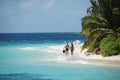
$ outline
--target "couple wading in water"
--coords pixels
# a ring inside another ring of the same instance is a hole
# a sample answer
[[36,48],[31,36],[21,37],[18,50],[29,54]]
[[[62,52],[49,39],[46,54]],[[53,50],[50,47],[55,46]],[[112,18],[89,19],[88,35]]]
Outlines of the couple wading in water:
[[63,54],[64,52],[67,57],[69,54],[69,49],[71,53],[71,57],[72,55],[73,57],[74,47],[73,43],[71,43],[70,47],[67,41],[66,44],[63,50]]

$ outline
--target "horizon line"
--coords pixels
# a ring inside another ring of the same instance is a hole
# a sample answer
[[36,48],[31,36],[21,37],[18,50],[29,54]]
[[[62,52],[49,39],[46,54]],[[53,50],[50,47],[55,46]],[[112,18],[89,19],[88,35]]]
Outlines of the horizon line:
[[81,33],[79,32],[0,32],[0,34],[4,34],[4,33],[8,34],[11,33],[9,34],[16,33]]

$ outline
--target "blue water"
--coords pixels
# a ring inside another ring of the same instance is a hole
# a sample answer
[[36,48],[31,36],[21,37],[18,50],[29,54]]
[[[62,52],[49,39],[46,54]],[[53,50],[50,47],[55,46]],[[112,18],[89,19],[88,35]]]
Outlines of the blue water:
[[1,33],[0,36],[0,45],[8,45],[13,44],[11,45],[16,44],[52,44],[57,43],[55,44],[60,44],[64,43],[64,41],[72,42],[73,41],[79,39],[81,39],[81,40],[83,43],[86,38],[83,34],[80,38],[78,38],[78,33]]
[[86,64],[81,64],[83,63],[78,64],[68,63],[64,63],[64,61],[57,61],[60,56],[64,56],[62,52],[57,51],[55,52],[50,52],[53,50],[50,50],[48,46],[59,45],[64,44],[64,41],[72,42],[79,39],[81,42],[82,44],[86,38],[84,35],[79,38],[77,33],[16,33],[6,33],[4,34],[0,34],[0,80],[120,80],[120,67],[116,67],[112,66],[113,67],[107,66],[102,66]]

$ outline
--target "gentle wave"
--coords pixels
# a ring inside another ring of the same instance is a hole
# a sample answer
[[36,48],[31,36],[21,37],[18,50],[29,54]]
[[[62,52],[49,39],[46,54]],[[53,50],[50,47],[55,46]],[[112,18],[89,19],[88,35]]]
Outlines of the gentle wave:
[[0,74],[0,80],[52,80],[54,79],[46,78],[44,78],[48,76],[41,74],[35,74],[21,73],[15,73],[13,74]]

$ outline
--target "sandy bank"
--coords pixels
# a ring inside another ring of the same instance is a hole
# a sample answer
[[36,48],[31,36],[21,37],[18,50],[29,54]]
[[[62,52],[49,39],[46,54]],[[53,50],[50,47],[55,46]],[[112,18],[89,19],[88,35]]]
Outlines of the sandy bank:
[[[107,57],[104,57],[100,55],[95,55],[94,53],[94,55],[90,53],[86,53],[85,55],[86,50],[82,50],[81,52],[81,49],[82,45],[75,45],[74,58],[76,57],[80,59],[84,60],[92,64],[103,65],[115,65],[113,66],[117,65],[115,66],[120,66],[120,55]],[[55,50],[61,52],[62,55],[62,52],[64,45],[59,45],[57,46],[50,46],[48,47],[52,50]],[[86,54],[90,54],[91,55],[86,55]]]

